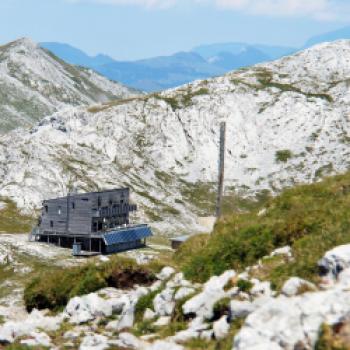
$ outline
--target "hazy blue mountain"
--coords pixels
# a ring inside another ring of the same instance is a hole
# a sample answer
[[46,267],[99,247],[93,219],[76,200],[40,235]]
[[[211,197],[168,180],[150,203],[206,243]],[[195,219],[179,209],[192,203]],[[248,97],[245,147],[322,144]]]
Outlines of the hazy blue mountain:
[[324,42],[329,42],[342,39],[350,39],[350,26],[334,31],[315,36],[311,38],[306,42],[305,47],[310,47],[317,44]]
[[96,56],[90,56],[81,50],[74,47],[68,44],[63,43],[49,42],[40,43],[40,46],[47,49],[53,53],[58,57],[71,64],[83,66],[91,68],[105,64],[110,63],[115,61],[112,58],[106,55],[100,54]]
[[295,48],[290,47],[276,46],[272,46],[260,44],[254,45],[249,45],[245,43],[220,43],[218,44],[202,45],[194,48],[193,51],[196,52],[206,59],[210,59],[212,57],[217,55],[222,52],[226,52],[235,55],[239,55],[246,50],[255,50],[261,54],[265,55],[271,59],[276,59],[281,57],[292,53],[296,51]]
[[224,74],[226,70],[209,63],[198,54],[189,52],[183,52],[170,56],[165,56],[131,62],[120,62],[116,61],[112,63],[106,64],[95,68],[98,72],[113,80],[120,81],[129,86],[146,91],[157,91],[178,86],[192,81],[198,79],[203,79],[217,75]]
[[52,42],[50,43],[42,43],[41,46],[51,51],[57,56],[69,63],[91,68],[111,79],[120,82],[134,88],[149,92],[162,90],[178,86],[192,81],[198,79],[203,79],[223,74],[232,70],[272,60],[294,51],[292,48],[261,45],[252,46],[242,43],[232,43],[208,45],[204,45],[196,48],[189,52],[180,52],[173,55],[156,57],[148,59],[133,61],[117,61],[108,56],[104,55],[90,56],[81,50],[66,44]]
[[212,56],[208,58],[208,62],[225,70],[228,71],[244,67],[271,60],[271,58],[260,51],[252,47],[247,47],[237,54],[232,54],[234,53],[223,51],[225,52],[220,52],[216,55]]

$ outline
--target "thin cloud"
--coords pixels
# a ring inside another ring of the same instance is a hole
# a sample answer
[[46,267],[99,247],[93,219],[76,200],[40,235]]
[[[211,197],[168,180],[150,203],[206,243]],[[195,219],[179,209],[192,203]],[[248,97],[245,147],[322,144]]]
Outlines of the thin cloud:
[[102,4],[113,5],[130,5],[141,6],[149,8],[168,8],[177,4],[178,0],[67,0],[70,2],[76,2],[74,3],[83,2],[98,3]]
[[105,4],[116,5],[127,5],[142,6],[148,8],[167,8],[172,7],[184,2],[199,6],[204,5],[211,5],[220,8],[249,14],[280,17],[307,17],[319,20],[342,20],[350,18],[350,5],[348,0],[66,0],[72,2],[85,2]]
[[309,17],[321,20],[335,20],[347,17],[349,18],[350,5],[345,0],[215,0],[216,5],[222,8],[258,15],[264,15],[282,17]]

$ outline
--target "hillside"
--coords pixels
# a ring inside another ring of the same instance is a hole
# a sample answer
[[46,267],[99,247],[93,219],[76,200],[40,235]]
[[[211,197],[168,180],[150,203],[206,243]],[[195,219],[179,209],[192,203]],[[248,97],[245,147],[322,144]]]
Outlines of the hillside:
[[93,349],[176,350],[257,350],[284,350],[299,349],[332,350],[349,349],[350,343],[348,335],[350,304],[350,253],[349,234],[350,172],[327,178],[316,184],[296,186],[267,201],[254,210],[245,213],[228,215],[220,220],[212,235],[199,235],[186,242],[177,252],[161,251],[151,245],[147,249],[106,257],[97,257],[86,260],[70,258],[67,250],[41,243],[25,242],[25,235],[0,235],[0,272],[4,280],[0,295],[0,341],[9,350],[24,344],[60,349],[67,348],[86,350]]
[[0,47],[0,133],[21,126],[31,126],[43,117],[63,108],[72,106],[87,105],[97,102],[104,102],[113,99],[129,97],[138,94],[133,90],[129,89],[120,84],[112,82],[91,70],[72,66],[62,61],[49,52],[42,49],[29,39],[21,39]]
[[73,185],[83,190],[129,185],[141,210],[139,219],[155,222],[162,233],[179,233],[199,229],[195,224],[198,215],[212,214],[217,169],[218,127],[221,120],[227,120],[226,195],[231,196],[231,205],[235,205],[234,195],[254,195],[268,191],[274,192],[297,183],[314,182],[326,175],[347,171],[349,162],[349,117],[350,41],[341,41],[320,45],[277,61],[230,73],[222,77],[194,83],[158,94],[90,107],[70,108],[47,117],[28,133],[13,132],[0,138],[0,196],[12,198],[21,208],[28,210],[39,206],[42,199],[64,194]]

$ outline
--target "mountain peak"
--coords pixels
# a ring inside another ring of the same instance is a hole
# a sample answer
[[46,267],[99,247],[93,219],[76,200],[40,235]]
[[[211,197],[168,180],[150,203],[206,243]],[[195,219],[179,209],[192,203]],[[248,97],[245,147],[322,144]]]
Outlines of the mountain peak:
[[38,44],[35,42],[30,38],[26,37],[22,37],[22,38],[16,40],[11,43],[12,45],[17,47],[20,46],[32,49],[34,49],[38,48]]

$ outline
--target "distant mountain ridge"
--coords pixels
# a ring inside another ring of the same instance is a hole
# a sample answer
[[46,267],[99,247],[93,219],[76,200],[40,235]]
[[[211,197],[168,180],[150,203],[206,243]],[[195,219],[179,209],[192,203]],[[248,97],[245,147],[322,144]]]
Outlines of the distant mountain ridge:
[[293,52],[293,48],[262,45],[249,45],[242,43],[230,43],[198,46],[189,52],[179,52],[169,56],[163,56],[134,61],[117,61],[106,55],[89,56],[82,51],[66,44],[56,43],[42,43],[41,46],[51,51],[56,55],[67,62],[73,64],[91,68],[111,79],[140,90],[148,92],[158,91],[179,86],[193,81],[199,79],[204,79],[221,75],[236,69],[275,59]]
[[[294,53],[300,49],[286,46],[278,46],[259,44],[249,44],[237,42],[202,45],[194,48],[188,52],[181,52],[171,55],[133,61],[118,61],[106,55],[90,56],[68,44],[49,42],[40,45],[49,50],[62,59],[69,63],[94,69],[108,78],[140,90],[148,92],[159,91],[180,86],[198,79],[205,79],[221,75],[233,70],[274,60]],[[319,43],[333,41],[340,39],[350,39],[350,26],[334,31],[310,38],[302,48],[307,48]]]

